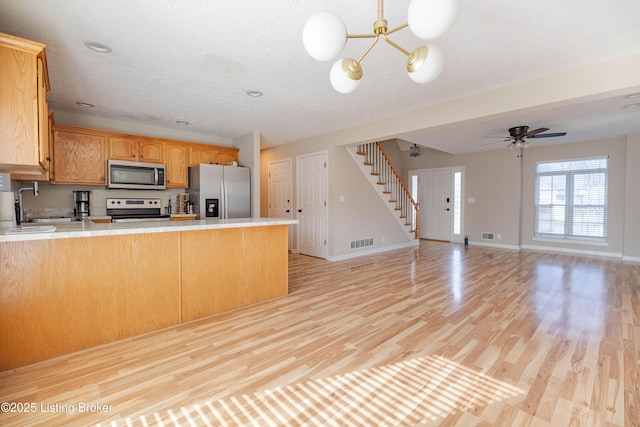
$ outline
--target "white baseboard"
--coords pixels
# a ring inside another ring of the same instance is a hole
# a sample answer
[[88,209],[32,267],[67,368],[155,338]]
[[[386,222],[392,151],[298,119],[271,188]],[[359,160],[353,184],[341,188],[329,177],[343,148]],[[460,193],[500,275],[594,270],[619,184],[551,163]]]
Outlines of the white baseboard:
[[471,241],[470,240],[469,245],[476,246],[480,246],[496,248],[515,250],[519,250],[520,248],[519,246],[515,245],[510,245],[494,243],[487,242],[481,241]]
[[633,262],[637,262],[640,263],[640,257],[636,257],[624,256],[622,258],[623,261]]
[[381,253],[393,250],[411,247],[418,248],[419,244],[419,239],[414,240],[406,243],[396,245],[373,248],[368,250],[354,252],[354,253],[337,256],[328,256],[327,260],[332,262],[345,260],[374,254]]
[[620,253],[584,250],[571,248],[545,247],[547,246],[522,245],[522,249],[531,250],[551,252],[557,252],[570,254],[585,255],[606,257],[613,258],[621,258],[624,256]]

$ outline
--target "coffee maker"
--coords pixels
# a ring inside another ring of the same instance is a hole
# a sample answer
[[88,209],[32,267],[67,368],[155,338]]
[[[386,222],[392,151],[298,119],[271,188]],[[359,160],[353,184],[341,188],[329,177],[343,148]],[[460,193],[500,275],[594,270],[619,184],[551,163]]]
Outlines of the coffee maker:
[[74,215],[81,218],[90,217],[90,191],[73,191],[74,207]]

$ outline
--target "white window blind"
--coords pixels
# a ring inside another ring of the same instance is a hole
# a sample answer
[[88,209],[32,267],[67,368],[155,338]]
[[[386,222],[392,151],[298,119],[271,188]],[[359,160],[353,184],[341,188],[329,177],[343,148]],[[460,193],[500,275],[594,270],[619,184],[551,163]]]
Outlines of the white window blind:
[[541,162],[536,164],[535,237],[550,237],[567,239],[603,241],[607,240],[607,198],[608,176],[608,158],[593,158],[551,162]]

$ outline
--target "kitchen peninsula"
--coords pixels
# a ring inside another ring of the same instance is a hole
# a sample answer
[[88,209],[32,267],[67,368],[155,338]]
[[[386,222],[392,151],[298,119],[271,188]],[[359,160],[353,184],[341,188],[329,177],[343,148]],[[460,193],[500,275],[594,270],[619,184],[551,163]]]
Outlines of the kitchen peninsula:
[[56,225],[55,232],[7,234],[5,229],[0,229],[0,372],[5,370],[212,315],[239,307],[288,294],[287,226],[297,221],[265,218],[210,220],[96,224],[85,222]]

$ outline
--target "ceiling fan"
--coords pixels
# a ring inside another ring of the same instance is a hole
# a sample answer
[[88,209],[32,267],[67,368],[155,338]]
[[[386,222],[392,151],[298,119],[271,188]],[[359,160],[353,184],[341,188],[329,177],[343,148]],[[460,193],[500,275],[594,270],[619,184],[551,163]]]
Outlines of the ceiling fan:
[[[548,128],[540,128],[529,131],[529,126],[517,126],[508,129],[510,136],[503,140],[505,142],[510,141],[508,148],[512,149],[515,148],[525,148],[529,146],[529,143],[525,139],[534,138],[541,138],[558,137],[566,135],[566,132],[544,133],[550,129]],[[495,142],[483,145],[495,144]]]

